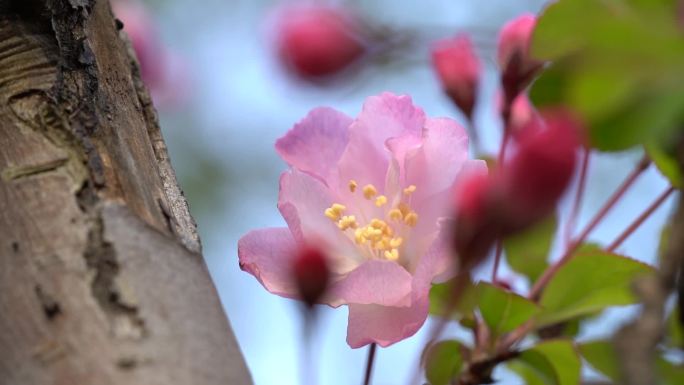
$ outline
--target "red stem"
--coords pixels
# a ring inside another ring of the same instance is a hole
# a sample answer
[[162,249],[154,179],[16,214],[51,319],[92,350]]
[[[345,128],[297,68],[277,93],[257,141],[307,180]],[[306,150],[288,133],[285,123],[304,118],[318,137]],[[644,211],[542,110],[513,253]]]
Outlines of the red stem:
[[607,247],[607,251],[612,252],[618,248],[634,231],[638,229],[643,222],[650,217],[655,210],[669,197],[669,195],[675,191],[674,187],[670,186],[638,217],[627,228]]
[[369,350],[367,358],[366,368],[364,380],[364,385],[369,385],[370,383],[373,366],[377,345],[376,343],[372,343],[369,348]]
[[616,191],[609,199],[577,238],[569,244],[562,257],[555,263],[549,267],[535,283],[528,296],[535,301],[543,289],[559,269],[563,265],[573,256],[573,253],[587,237],[592,230],[604,219],[607,214],[623,196],[639,177],[648,167],[651,161],[646,155],[640,161],[636,167]]
[[564,234],[564,239],[565,245],[569,244],[572,237],[581,206],[581,202],[585,191],[586,183],[591,152],[590,149],[585,147],[583,150],[584,151],[581,169],[578,182],[578,185],[574,199],[573,204],[568,221],[566,224]]
[[[503,135],[497,159],[497,167],[500,171],[503,166],[508,145],[511,136],[510,131],[510,123],[512,100],[507,100],[501,114],[503,125]],[[496,248],[495,257],[491,279],[495,283],[502,254],[502,240],[499,238],[496,243]]]

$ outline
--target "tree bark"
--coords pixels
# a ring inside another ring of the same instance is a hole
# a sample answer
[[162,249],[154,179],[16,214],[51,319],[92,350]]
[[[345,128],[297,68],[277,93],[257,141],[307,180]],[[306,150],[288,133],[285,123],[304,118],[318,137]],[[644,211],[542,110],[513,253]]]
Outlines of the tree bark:
[[0,0],[0,385],[74,384],[248,384],[252,382],[203,260],[197,230],[172,169],[150,97],[140,79],[138,66],[106,0]]

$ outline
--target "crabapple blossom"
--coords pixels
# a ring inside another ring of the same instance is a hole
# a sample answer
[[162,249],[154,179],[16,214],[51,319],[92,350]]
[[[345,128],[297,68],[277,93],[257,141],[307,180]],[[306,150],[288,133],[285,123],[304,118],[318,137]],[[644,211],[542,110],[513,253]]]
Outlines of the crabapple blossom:
[[349,305],[347,342],[354,349],[372,343],[387,346],[413,335],[422,325],[428,316],[430,284],[453,276],[453,264],[442,226],[444,216],[451,211],[453,193],[464,174],[486,171],[485,162],[468,159],[468,139],[464,129],[451,119],[426,117],[422,109],[414,106],[410,97],[384,93],[367,99],[359,116],[355,119],[330,108],[316,108],[276,143],[276,151],[291,167],[281,175],[278,207],[288,227],[255,230],[242,237],[237,245],[241,268],[255,276],[269,292],[285,297],[298,298],[298,291],[289,273],[294,251],[302,245],[316,245],[328,255],[331,274],[330,287],[319,301],[334,307]]

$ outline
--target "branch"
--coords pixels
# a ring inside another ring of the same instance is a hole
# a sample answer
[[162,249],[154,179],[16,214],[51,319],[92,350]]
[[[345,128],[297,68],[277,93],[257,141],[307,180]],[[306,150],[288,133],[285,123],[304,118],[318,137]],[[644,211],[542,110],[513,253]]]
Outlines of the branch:
[[[678,273],[684,264],[684,201],[680,193],[676,212],[671,221],[670,237],[667,246],[660,257],[660,265],[658,270],[655,274],[635,283],[636,294],[641,298],[643,305],[641,313],[638,318],[617,332],[614,341],[621,368],[622,382],[626,385],[649,385],[658,383],[655,369],[656,347],[664,334],[665,322],[665,303],[675,287]],[[678,154],[680,169],[684,171],[684,142],[680,142]]]

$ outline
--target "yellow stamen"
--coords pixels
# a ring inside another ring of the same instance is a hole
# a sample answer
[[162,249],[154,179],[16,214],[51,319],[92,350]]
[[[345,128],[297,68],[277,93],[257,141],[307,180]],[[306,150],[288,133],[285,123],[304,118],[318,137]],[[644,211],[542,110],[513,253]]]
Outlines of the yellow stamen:
[[358,244],[362,244],[366,242],[367,240],[365,236],[364,235],[364,228],[357,228],[355,231],[354,235],[355,237],[355,242]]
[[346,206],[342,205],[342,204],[335,203],[330,207],[334,210],[341,213],[342,211],[346,210]]
[[350,180],[348,185],[350,192],[354,193],[358,185],[356,181],[354,180]]
[[403,192],[405,195],[409,195],[416,191],[416,187],[415,185],[411,185],[409,186],[403,190]]
[[389,260],[394,261],[398,260],[399,256],[399,253],[397,249],[395,248],[394,248],[389,251],[385,251],[384,254],[385,258]]
[[363,192],[364,196],[366,199],[370,199],[376,195],[377,195],[377,189],[371,184],[369,184],[363,187]]
[[331,207],[327,208],[324,212],[324,215],[334,221],[338,221],[339,220],[341,216],[343,211],[347,209],[346,208],[345,206],[337,203],[333,203]]
[[378,207],[381,207],[387,203],[387,197],[383,195],[381,195],[377,197],[375,201],[375,205]]
[[357,224],[355,216],[351,215],[349,216],[344,216],[340,219],[338,223],[338,227],[343,231],[344,231],[350,228],[355,229],[357,228],[358,224]]
[[388,214],[390,219],[396,221],[400,221],[403,219],[403,215],[401,211],[399,209],[395,208],[395,209],[390,210]]
[[338,213],[331,208],[327,208],[324,212],[325,216],[329,218],[334,221],[338,221],[340,217]]
[[415,226],[418,220],[418,214],[412,211],[413,212],[408,213],[404,218],[404,221],[408,226],[413,227]]
[[390,247],[395,249],[399,247],[400,247],[403,242],[403,238],[399,237],[398,237],[390,240],[389,243]]

